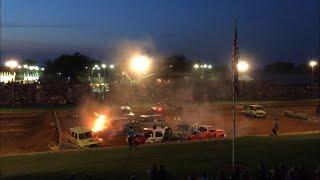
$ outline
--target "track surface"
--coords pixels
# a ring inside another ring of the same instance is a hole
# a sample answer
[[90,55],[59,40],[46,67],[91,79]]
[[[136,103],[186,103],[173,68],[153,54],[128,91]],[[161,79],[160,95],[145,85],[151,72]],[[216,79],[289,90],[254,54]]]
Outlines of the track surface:
[[56,143],[58,135],[55,126],[51,113],[7,113],[5,114],[1,114],[0,119],[0,133],[1,155],[10,154],[24,153],[29,152],[35,152],[46,151],[50,150],[48,145],[51,143]]
[[[1,155],[13,154],[30,152],[49,151],[48,143],[57,142],[57,135],[53,118],[51,113],[3,113],[0,117]],[[316,104],[312,103],[269,103],[264,105],[267,112],[267,117],[263,119],[248,118],[241,114],[242,107],[237,105],[237,111],[236,126],[237,136],[258,135],[266,135],[271,134],[271,130],[274,125],[274,121],[277,117],[280,127],[280,133],[290,133],[310,131],[320,131],[320,125],[319,116],[317,117],[315,113]],[[217,128],[226,130],[228,137],[232,132],[232,111],[230,105],[217,104],[211,105],[197,105],[185,106],[183,115],[180,120],[173,120],[171,117],[165,118],[170,127],[176,128],[178,124],[190,124],[195,123],[212,125]],[[78,118],[73,116],[76,114],[83,114],[82,110],[74,111],[67,111],[59,111],[58,114],[60,121],[62,131],[65,132],[71,127],[78,126],[87,126],[89,129],[92,122],[88,122],[89,113],[86,118]],[[105,146],[117,146],[126,144],[124,135],[115,135],[108,129],[105,134],[99,134],[105,141]],[[308,115],[309,119],[308,121],[285,117],[283,112],[287,110],[303,113]],[[94,112],[94,109],[86,109],[86,112]],[[142,112],[142,108],[135,108],[134,110]],[[108,109],[109,113],[115,109]]]

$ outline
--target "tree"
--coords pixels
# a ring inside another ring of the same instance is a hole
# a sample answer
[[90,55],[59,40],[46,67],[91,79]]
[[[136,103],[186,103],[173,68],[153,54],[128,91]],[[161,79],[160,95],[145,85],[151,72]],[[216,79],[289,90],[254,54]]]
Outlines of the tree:
[[295,71],[295,64],[290,62],[275,62],[265,66],[265,71],[273,73],[291,73]]
[[62,55],[52,61],[48,60],[50,61],[45,62],[45,69],[46,74],[51,74],[57,75],[57,74],[65,78],[69,78],[72,80],[79,80],[79,77],[84,76],[85,76],[89,73],[93,63],[97,61],[79,53],[76,53],[72,55]]

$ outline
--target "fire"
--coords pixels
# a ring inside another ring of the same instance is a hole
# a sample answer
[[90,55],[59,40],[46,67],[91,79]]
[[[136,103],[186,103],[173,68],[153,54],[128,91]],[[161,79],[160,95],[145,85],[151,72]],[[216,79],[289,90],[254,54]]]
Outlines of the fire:
[[99,115],[96,115],[96,117],[92,130],[93,132],[97,132],[102,131],[107,128],[108,122],[106,116],[101,114],[97,114]]

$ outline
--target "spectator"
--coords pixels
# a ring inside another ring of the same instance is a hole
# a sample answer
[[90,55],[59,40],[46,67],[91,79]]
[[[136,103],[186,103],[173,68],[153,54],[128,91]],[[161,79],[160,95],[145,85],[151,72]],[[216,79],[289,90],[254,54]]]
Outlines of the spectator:
[[158,171],[157,166],[155,163],[152,168],[149,172],[149,176],[150,180],[156,180]]
[[219,169],[216,177],[215,180],[226,180],[227,179],[223,170],[221,169]]
[[166,180],[167,178],[167,173],[163,165],[160,165],[160,170],[159,168],[158,176],[159,180]]

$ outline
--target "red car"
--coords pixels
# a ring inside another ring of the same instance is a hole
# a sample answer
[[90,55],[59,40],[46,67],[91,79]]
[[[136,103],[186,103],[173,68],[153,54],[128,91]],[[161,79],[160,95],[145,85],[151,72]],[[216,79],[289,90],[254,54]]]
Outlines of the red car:
[[196,129],[193,129],[193,134],[191,135],[189,135],[189,139],[192,140],[209,139],[213,139],[213,138],[217,139],[221,139],[226,138],[226,135],[225,131],[220,129],[215,129],[211,127],[213,126],[201,126]]
[[151,111],[155,114],[170,115],[181,115],[183,112],[183,108],[182,106],[178,106],[171,103],[163,104],[157,103],[157,105],[153,107],[151,107]]
[[[145,144],[145,143],[147,139],[148,137],[149,139],[151,132],[152,134],[152,129],[150,128],[144,128],[143,132],[141,133],[136,133],[134,136],[133,140],[133,144],[136,145]],[[126,140],[128,141],[128,137]]]

